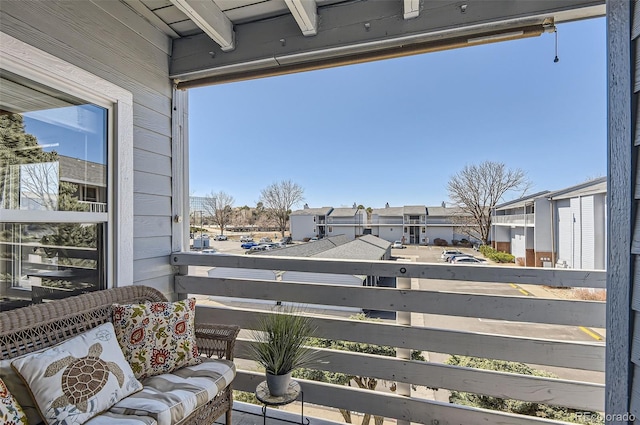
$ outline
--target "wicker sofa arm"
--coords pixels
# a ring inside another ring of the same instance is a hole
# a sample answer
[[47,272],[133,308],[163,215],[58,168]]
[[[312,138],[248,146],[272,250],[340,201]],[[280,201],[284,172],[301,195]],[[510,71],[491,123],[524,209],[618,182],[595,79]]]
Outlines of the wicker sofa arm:
[[237,336],[241,327],[234,325],[211,324],[201,323],[196,323],[196,342],[199,353],[210,357],[225,358],[228,360],[233,360],[233,352]]

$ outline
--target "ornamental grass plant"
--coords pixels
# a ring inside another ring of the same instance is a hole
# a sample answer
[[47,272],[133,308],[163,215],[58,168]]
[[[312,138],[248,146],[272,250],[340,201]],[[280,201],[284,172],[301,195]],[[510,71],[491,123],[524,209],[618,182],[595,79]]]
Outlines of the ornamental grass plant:
[[297,368],[310,366],[319,360],[319,352],[305,347],[305,345],[317,330],[312,318],[304,313],[299,307],[290,307],[285,306],[274,309],[272,314],[263,316],[259,319],[255,328],[251,333],[252,337],[256,342],[251,345],[249,349],[250,357],[264,367],[267,374],[278,375],[285,375]]

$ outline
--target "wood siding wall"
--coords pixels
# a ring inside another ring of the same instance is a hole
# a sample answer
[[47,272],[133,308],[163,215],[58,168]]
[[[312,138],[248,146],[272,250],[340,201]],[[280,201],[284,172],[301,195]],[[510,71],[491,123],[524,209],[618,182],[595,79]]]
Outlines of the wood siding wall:
[[640,182],[638,178],[640,174],[638,159],[638,148],[640,144],[640,115],[637,110],[638,94],[640,90],[640,69],[638,49],[640,48],[640,4],[636,1],[632,1],[630,15],[632,20],[629,24],[631,28],[631,43],[629,49],[629,62],[634,76],[630,93],[631,103],[631,131],[628,150],[629,156],[627,160],[632,171],[629,182],[632,187],[632,208],[629,216],[633,229],[630,262],[630,280],[633,284],[632,295],[632,318],[629,328],[632,332],[631,355],[632,366],[630,372],[631,380],[630,393],[630,412],[636,416],[640,416],[640,274],[640,226],[638,222],[638,204],[640,200]]
[[[89,1],[51,2],[1,2],[0,27],[3,32],[121,87],[133,94],[134,153],[134,196],[133,200],[134,226],[133,259],[124,260],[133,261],[134,283],[152,286],[166,293],[173,292],[173,270],[169,262],[169,255],[172,250],[172,131],[172,85],[168,75],[168,68],[171,40],[121,2],[115,1],[96,3]],[[109,282],[113,285],[126,285],[132,282]],[[117,183],[111,188],[117,191]]]
[[633,325],[640,317],[640,278],[637,267],[634,275],[634,261],[638,261],[640,234],[640,226],[634,224],[635,205],[639,199],[633,193],[634,178],[638,174],[635,168],[638,146],[638,131],[636,105],[636,97],[640,87],[638,56],[635,51],[639,47],[637,40],[640,30],[640,12],[637,1],[611,0],[607,4],[608,132],[608,216],[607,313],[606,404],[607,424],[627,424],[629,412],[635,415],[640,414],[640,378],[639,368],[639,348],[640,327]]

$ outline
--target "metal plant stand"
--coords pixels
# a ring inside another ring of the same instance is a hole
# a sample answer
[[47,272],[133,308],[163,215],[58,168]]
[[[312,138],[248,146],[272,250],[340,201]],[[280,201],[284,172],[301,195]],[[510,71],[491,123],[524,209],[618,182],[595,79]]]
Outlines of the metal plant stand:
[[[257,385],[255,393],[258,400],[263,404],[262,409],[263,421],[263,425],[266,425],[266,414],[268,406],[283,406],[291,403],[297,400],[299,395],[301,399],[301,415],[299,425],[309,425],[309,419],[304,417],[304,395],[299,383],[293,380],[290,383],[285,394],[277,397],[270,394],[266,380]],[[285,420],[283,422],[299,423]]]

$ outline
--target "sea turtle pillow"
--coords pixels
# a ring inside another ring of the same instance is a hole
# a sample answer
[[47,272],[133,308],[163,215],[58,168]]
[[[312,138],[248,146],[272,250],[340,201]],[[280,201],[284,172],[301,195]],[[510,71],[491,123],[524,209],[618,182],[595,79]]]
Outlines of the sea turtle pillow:
[[194,365],[200,363],[195,334],[195,298],[173,302],[151,302],[139,304],[114,304],[112,308],[113,322],[117,338],[122,350],[137,378],[142,379],[147,377],[171,372],[181,367]]
[[81,424],[110,408],[114,404],[125,397],[142,389],[142,384],[136,379],[117,342],[112,323],[106,323],[46,350],[21,357],[10,363],[25,382],[34,399],[44,421],[49,424],[64,425]]

